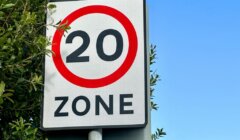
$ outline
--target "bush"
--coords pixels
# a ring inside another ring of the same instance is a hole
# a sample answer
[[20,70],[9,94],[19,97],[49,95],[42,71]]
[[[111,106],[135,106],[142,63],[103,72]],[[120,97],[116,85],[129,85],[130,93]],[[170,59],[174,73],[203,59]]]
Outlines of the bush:
[[0,139],[20,139],[28,140],[41,139],[42,136],[39,130],[40,118],[40,107],[42,95],[42,71],[44,56],[46,52],[45,47],[50,43],[44,34],[45,28],[46,27],[45,22],[46,0],[1,0],[0,3],[0,127]]

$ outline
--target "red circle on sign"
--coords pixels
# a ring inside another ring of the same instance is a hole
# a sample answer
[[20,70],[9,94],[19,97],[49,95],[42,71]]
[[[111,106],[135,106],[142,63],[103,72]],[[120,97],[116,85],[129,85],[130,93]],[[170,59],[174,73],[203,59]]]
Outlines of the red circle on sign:
[[123,14],[119,11],[113,8],[105,6],[97,5],[93,5],[95,6],[89,6],[82,8],[79,9],[73,12],[64,19],[60,24],[60,26],[66,24],[64,25],[68,26],[74,21],[78,18],[86,15],[91,14],[98,13],[108,15],[114,18],[119,22],[120,22],[126,31],[128,36],[129,43],[129,47],[127,55],[124,61],[120,67],[110,75],[97,79],[88,79],[80,77],[72,73],[65,65],[61,57],[60,48],[61,40],[64,33],[64,31],[60,30],[56,30],[56,31],[53,37],[52,47],[52,51],[54,52],[53,56],[53,60],[56,67],[62,76],[70,82],[74,84],[82,87],[91,88],[96,88],[105,86],[111,84],[121,78],[129,69],[133,63],[136,56],[137,48],[138,48],[137,35],[135,30],[134,27],[129,19]]

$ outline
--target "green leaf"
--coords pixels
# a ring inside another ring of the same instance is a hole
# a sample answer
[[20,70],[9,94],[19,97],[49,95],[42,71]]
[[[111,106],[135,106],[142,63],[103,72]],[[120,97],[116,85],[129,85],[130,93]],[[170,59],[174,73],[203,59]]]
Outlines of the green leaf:
[[151,102],[151,108],[154,110],[158,110],[158,108],[157,104],[152,101]]
[[163,131],[163,128],[159,129],[158,127],[156,131],[156,132],[152,134],[152,140],[156,140],[159,139],[159,138],[164,136],[165,134],[166,136],[166,132]]
[[1,80],[0,87],[0,97],[2,95],[5,90],[5,83],[2,81]]
[[12,103],[14,103],[14,101],[8,96],[5,97]]
[[12,93],[6,93],[1,96],[3,97],[9,97],[13,95]]
[[49,4],[48,7],[48,9],[52,9],[56,8],[56,5],[54,4]]
[[15,4],[11,3],[7,4],[2,7],[2,9],[6,9],[11,8],[15,6]]
[[25,79],[23,78],[19,78],[17,81],[17,83],[20,83],[25,81]]
[[61,20],[60,20],[55,24],[58,25],[61,23]]
[[0,17],[3,17],[5,14],[3,11],[0,11]]
[[3,99],[4,98],[0,97],[0,105],[3,104]]
[[14,94],[10,93],[6,93],[2,95],[2,97],[7,99],[11,102],[14,103],[14,102],[10,97]]

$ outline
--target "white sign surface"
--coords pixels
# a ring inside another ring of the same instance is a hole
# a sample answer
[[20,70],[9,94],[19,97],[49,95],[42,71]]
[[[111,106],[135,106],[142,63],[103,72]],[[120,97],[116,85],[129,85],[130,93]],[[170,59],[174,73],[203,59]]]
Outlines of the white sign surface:
[[70,26],[71,28],[66,32],[51,26],[46,31],[47,37],[51,38],[52,44],[49,48],[54,53],[45,57],[45,79],[44,96],[42,116],[42,128],[46,130],[57,129],[75,129],[94,128],[98,127],[102,128],[121,127],[142,127],[146,125],[147,109],[147,69],[145,31],[145,22],[144,18],[145,8],[145,2],[142,0],[87,0],[83,1],[49,2],[55,4],[57,9],[51,15],[49,11],[47,18],[47,24],[56,23],[60,21],[59,27]]

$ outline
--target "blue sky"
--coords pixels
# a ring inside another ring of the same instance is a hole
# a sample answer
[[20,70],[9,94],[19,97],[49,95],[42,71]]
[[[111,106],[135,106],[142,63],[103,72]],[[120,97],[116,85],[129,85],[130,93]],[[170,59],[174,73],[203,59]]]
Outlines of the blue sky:
[[161,76],[161,80],[156,87],[156,101],[159,105],[159,110],[152,113],[152,129],[158,128],[164,128],[167,134],[162,140],[240,140],[240,0],[147,0],[149,10],[150,42],[157,46],[157,62],[152,68]]

